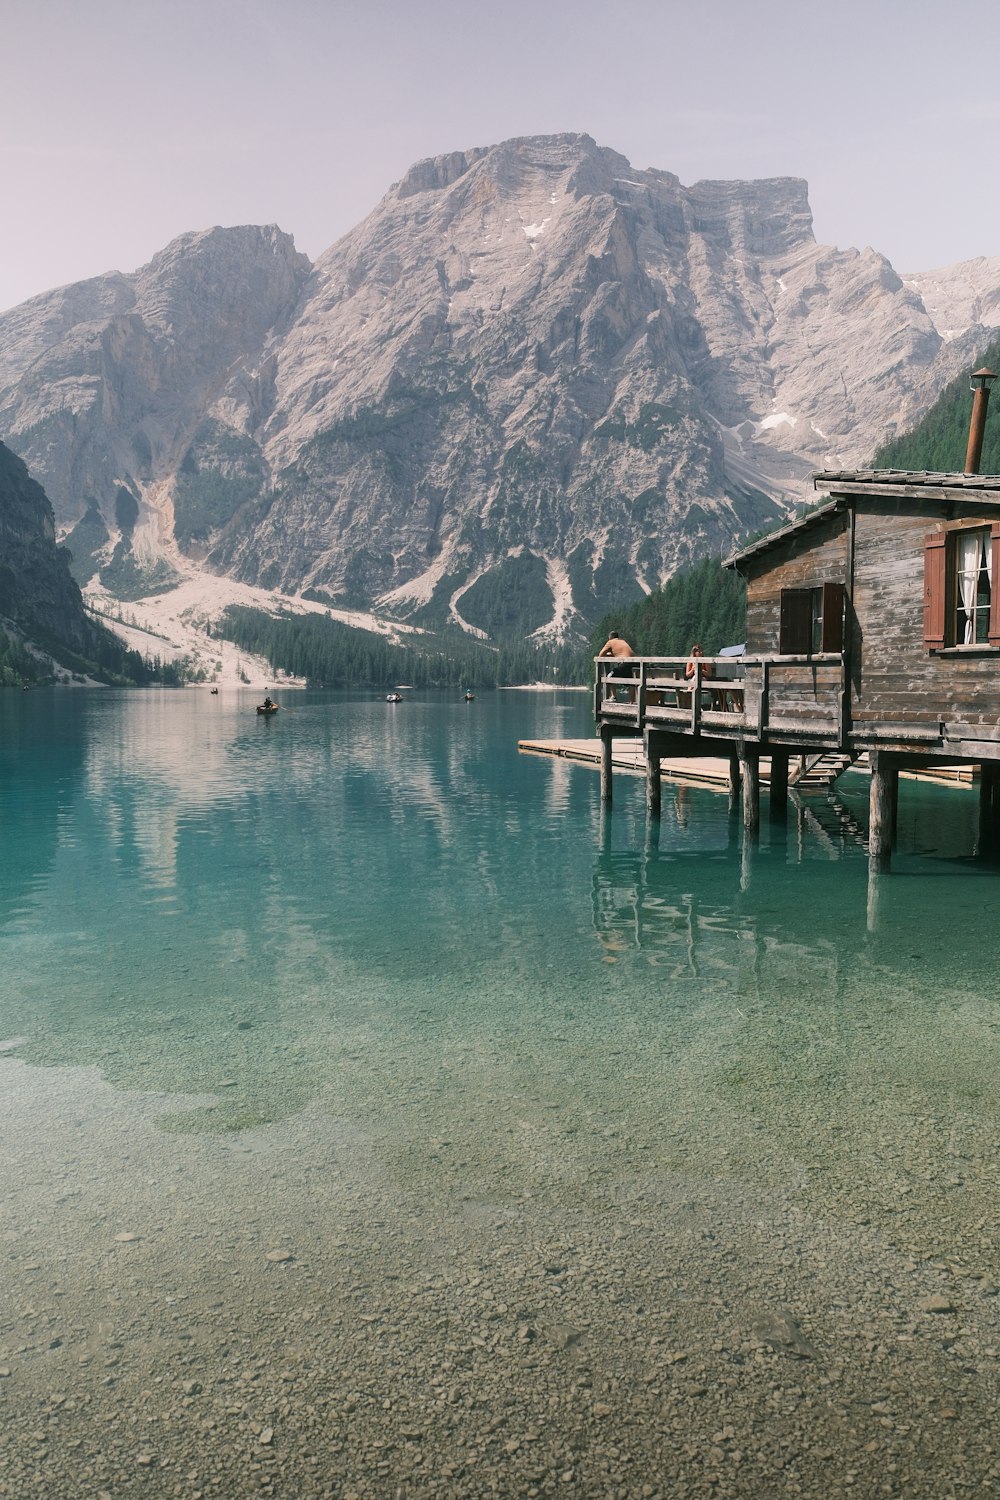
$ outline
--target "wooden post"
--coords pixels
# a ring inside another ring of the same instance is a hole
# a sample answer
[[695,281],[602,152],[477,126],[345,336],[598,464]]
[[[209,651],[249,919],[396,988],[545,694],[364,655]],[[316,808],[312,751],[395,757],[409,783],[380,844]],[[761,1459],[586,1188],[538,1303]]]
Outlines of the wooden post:
[[765,661],[761,665],[761,690],[758,711],[757,734],[758,739],[763,739],[766,732],[769,720],[770,668],[770,663]]
[[759,756],[756,746],[750,748],[744,744],[740,748],[740,756],[743,792],[743,816],[744,828],[748,833],[755,834],[759,832],[760,815],[759,810]]
[[646,799],[647,817],[652,818],[659,818],[661,810],[661,766],[660,739],[659,735],[647,731],[644,737],[644,745],[646,756]]
[[731,816],[736,811],[740,795],[741,775],[740,760],[737,752],[732,750],[729,757],[728,788],[728,811]]
[[995,852],[1000,834],[1000,766],[990,762],[982,762],[980,768],[979,830],[977,853],[984,854]]
[[783,819],[787,814],[787,802],[789,759],[789,754],[787,750],[772,749],[770,760],[769,810],[772,818]]
[[601,741],[600,792],[602,803],[610,806],[612,802],[612,754],[613,736],[607,728],[601,728]]
[[893,793],[898,793],[898,778],[893,775],[894,767],[885,752],[874,750],[870,752],[871,776],[869,831],[869,870],[872,875],[889,871],[891,860],[892,834],[895,819],[895,799]]

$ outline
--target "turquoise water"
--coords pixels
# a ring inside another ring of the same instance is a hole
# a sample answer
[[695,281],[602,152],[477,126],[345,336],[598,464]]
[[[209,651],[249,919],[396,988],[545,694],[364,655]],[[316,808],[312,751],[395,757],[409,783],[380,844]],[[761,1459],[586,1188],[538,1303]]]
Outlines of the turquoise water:
[[[774,1269],[750,1271],[749,1243],[772,1215],[781,1222],[774,1264],[826,1243],[845,1255],[953,1262],[979,1286],[996,1276],[999,1012],[995,954],[1000,873],[972,858],[976,795],[904,782],[894,872],[870,890],[864,846],[867,782],[849,776],[837,801],[811,800],[748,847],[720,794],[665,785],[660,825],[646,826],[643,781],[617,776],[613,813],[602,817],[594,769],[517,752],[517,740],[591,735],[588,694],[482,693],[472,705],[428,694],[393,708],[362,694],[288,694],[275,720],[256,718],[251,694],[8,692],[0,702],[1,929],[0,1080],[77,1079],[84,1098],[157,1101],[144,1124],[180,1172],[195,1161],[211,1183],[214,1142],[266,1152],[293,1130],[306,1139],[329,1123],[360,1152],[356,1192],[375,1182],[402,1244],[418,1214],[542,1215],[530,1233],[623,1235],[640,1276],[649,1237],[707,1204],[733,1237],[732,1285],[764,1284]],[[833,1291],[824,1286],[812,1312],[828,1317]]]
[[[642,781],[618,776],[614,812],[602,822],[593,770],[518,752],[518,739],[588,736],[589,700],[585,695],[483,694],[471,705],[429,695],[396,707],[350,694],[291,694],[275,721],[256,719],[252,698],[193,693],[6,695],[0,807],[6,845],[0,892],[5,971],[0,1038],[23,1038],[14,1053],[29,1063],[95,1065],[116,1087],[223,1096],[166,1117],[169,1129],[222,1131],[286,1117],[318,1094],[366,1118],[421,1065],[441,1066],[459,1048],[468,1082],[512,1109],[554,1092],[570,1107],[621,1108],[601,1095],[606,1078],[632,1069],[627,1112],[652,1132],[665,1130],[664,1092],[725,1125],[725,1141],[702,1144],[712,1168],[742,1151],[745,1116],[768,1117],[778,1147],[802,1151],[801,1131],[825,1147],[832,1114],[850,1104],[851,1173],[877,1192],[885,1163],[864,1158],[865,1113],[905,1138],[910,1104],[977,1113],[993,1129],[1000,1017],[993,938],[1000,879],[972,858],[976,796],[904,782],[895,870],[879,884],[876,931],[869,931],[864,779],[850,777],[838,805],[815,799],[748,849],[720,794],[667,786],[660,828],[646,828]],[[446,1115],[456,1102],[433,1094],[413,1107]]]

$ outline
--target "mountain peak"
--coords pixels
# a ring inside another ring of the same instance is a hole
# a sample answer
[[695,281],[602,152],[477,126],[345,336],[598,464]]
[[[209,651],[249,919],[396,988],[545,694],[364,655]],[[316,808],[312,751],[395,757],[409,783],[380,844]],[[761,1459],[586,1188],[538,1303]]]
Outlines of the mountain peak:
[[[529,596],[539,632],[598,616],[611,601],[658,584],[682,563],[729,546],[806,495],[812,470],[863,463],[888,431],[918,417],[963,358],[961,341],[945,344],[913,283],[903,285],[883,257],[816,245],[806,183],[797,177],[683,183],[670,171],[640,168],[584,133],[525,136],[417,161],[364,221],[311,265],[277,226],[217,227],[179,236],[132,277],[100,280],[0,316],[0,423],[45,484],[62,528],[73,527],[79,577],[98,566],[108,586],[140,588],[142,570],[204,563],[249,583],[434,622],[492,633],[503,597]],[[977,281],[977,307],[991,306],[985,269]],[[958,291],[945,295],[956,324]]]

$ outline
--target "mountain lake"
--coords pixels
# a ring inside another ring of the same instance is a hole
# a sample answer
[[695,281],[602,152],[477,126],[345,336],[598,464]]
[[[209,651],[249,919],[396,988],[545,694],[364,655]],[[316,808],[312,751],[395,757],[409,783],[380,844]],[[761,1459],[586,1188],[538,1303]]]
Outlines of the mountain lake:
[[616,775],[614,811],[602,817],[596,768],[517,752],[518,739],[580,738],[594,733],[588,693],[413,694],[396,706],[368,693],[283,692],[274,719],[256,717],[252,692],[148,691],[41,690],[0,695],[0,1132],[0,1497],[403,1497],[947,1496],[1000,1491],[997,921],[1000,869],[971,857],[979,799],[970,789],[903,782],[894,866],[870,901],[866,856],[867,780],[857,773],[763,828],[754,847],[718,792],[664,783],[661,821],[647,828],[643,780]]

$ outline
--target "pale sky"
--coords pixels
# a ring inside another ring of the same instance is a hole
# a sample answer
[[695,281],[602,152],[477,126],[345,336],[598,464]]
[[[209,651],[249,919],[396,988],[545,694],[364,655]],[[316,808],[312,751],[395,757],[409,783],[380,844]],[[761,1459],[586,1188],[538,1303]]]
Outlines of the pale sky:
[[684,0],[507,0],[487,8],[460,0],[0,0],[4,64],[0,104],[0,310],[61,284],[113,270],[133,271],[178,234],[219,224],[278,223],[312,259],[362,219],[414,160],[523,135],[580,131],[627,156],[635,167],[673,171],[686,185],[703,178],[805,177],[819,241],[843,247],[873,245],[904,273],[1000,252],[1000,202],[993,173],[1000,109],[993,80],[1000,36],[1000,5],[955,9],[935,0]]

